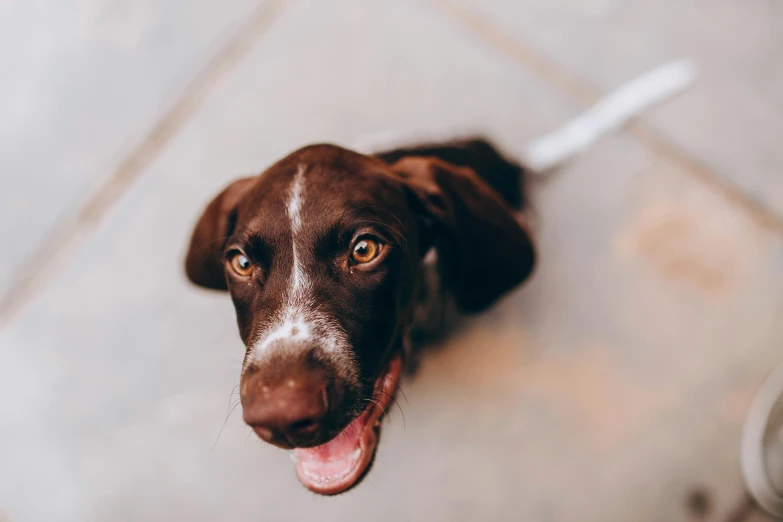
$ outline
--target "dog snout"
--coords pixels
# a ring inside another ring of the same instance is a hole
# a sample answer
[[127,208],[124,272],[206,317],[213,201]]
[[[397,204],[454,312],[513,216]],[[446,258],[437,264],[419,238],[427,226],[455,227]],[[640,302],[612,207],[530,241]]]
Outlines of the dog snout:
[[304,368],[299,365],[294,365],[286,371],[269,372],[262,367],[256,369],[246,379],[241,388],[241,394],[244,420],[262,440],[284,448],[310,446],[319,442],[323,435],[330,406],[330,389],[328,375],[323,368]]

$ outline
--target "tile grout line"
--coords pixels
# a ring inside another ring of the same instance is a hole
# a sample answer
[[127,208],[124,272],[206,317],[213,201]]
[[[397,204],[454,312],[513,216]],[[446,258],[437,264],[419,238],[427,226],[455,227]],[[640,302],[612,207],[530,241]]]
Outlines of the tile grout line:
[[[532,71],[547,82],[554,85],[564,93],[586,106],[592,105],[601,98],[602,92],[590,82],[574,74],[536,50],[534,46],[528,43],[521,43],[505,34],[490,22],[466,7],[460,6],[453,0],[430,0],[434,6],[461,23],[478,37]],[[680,167],[690,176],[718,193],[730,204],[747,214],[749,218],[763,228],[783,235],[783,217],[768,209],[765,205],[719,174],[701,160],[678,147],[650,125],[637,118],[626,127],[626,131],[656,155]]]
[[[11,279],[17,282],[0,299],[0,329],[9,324],[12,319],[37,292],[44,287],[70,251],[93,231],[113,205],[133,184],[144,171],[158,156],[198,110],[215,87],[249,51],[260,36],[272,26],[283,10],[286,0],[264,0],[248,20],[209,60],[204,68],[197,74],[144,138],[123,160],[106,182],[102,183],[94,194],[90,195],[74,216],[53,227],[26,260],[46,259],[43,263],[22,262]],[[35,271],[25,270],[24,266],[36,266]]]

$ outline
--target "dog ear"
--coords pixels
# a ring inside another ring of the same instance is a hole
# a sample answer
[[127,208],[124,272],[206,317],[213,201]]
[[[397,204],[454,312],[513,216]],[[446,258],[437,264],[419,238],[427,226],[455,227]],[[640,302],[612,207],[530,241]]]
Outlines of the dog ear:
[[502,197],[471,169],[452,165],[436,158],[410,157],[399,160],[391,166],[415,196],[428,220],[439,251],[439,260],[445,272],[446,281],[454,296],[459,310],[469,313],[481,311],[529,276],[534,268],[536,256],[531,236]]
[[256,177],[238,179],[228,186],[209,203],[199,219],[193,232],[185,262],[185,270],[188,277],[193,283],[210,289],[227,290],[223,261],[223,249],[228,238],[233,232],[236,222],[236,207],[240,200]]

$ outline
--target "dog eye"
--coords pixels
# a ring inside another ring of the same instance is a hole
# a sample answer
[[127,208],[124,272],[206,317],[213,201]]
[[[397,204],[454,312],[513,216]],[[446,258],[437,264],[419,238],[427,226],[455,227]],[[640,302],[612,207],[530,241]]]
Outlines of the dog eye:
[[238,275],[242,277],[248,277],[252,272],[252,267],[248,258],[244,254],[237,252],[230,258],[229,263],[233,271]]
[[355,262],[359,264],[367,263],[375,259],[380,251],[380,245],[376,240],[369,238],[363,238],[356,242],[351,253],[351,259]]

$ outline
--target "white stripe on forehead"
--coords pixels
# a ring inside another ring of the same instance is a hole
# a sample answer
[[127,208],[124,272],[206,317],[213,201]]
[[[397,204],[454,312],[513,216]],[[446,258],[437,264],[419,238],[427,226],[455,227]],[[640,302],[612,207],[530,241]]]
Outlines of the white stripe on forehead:
[[301,208],[304,201],[304,174],[306,169],[304,165],[300,165],[295,176],[291,186],[289,199],[287,203],[287,213],[291,222],[292,232],[294,236],[298,233],[301,228]]
[[317,310],[316,304],[313,300],[311,284],[302,262],[301,247],[299,237],[302,227],[302,211],[306,196],[305,187],[305,173],[307,168],[300,164],[289,188],[286,204],[286,213],[290,222],[292,247],[292,270],[283,307],[268,328],[259,334],[249,351],[247,362],[254,362],[274,343],[281,340],[296,341],[308,341],[318,334],[322,341],[318,345],[331,351],[341,351],[346,345],[345,333],[336,323]]
[[304,165],[300,165],[295,176],[291,186],[289,199],[286,207],[288,216],[291,224],[293,257],[293,262],[292,283],[289,296],[289,300],[301,292],[302,288],[306,283],[306,276],[303,272],[297,244],[297,237],[301,229],[301,211],[304,200],[304,174],[306,169]]

